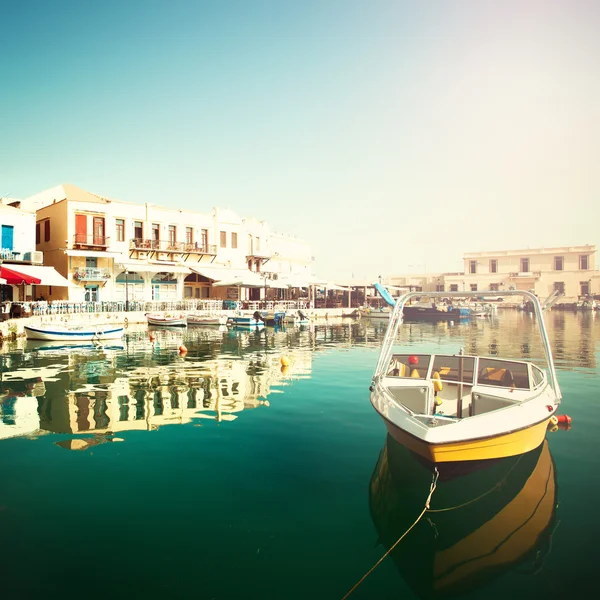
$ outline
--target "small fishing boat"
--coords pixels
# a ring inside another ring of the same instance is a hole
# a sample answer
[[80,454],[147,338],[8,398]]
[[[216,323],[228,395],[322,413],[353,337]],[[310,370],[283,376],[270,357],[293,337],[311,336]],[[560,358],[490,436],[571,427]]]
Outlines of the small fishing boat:
[[[522,295],[533,305],[543,345],[547,372],[531,362],[504,358],[465,355],[461,348],[456,354],[394,351],[393,346],[396,340],[406,301],[419,293],[408,292],[397,301],[390,319],[370,388],[372,405],[383,419],[389,432],[396,440],[432,463],[501,458],[521,454],[537,448],[543,441],[549,422],[558,409],[561,397],[539,300],[528,291],[503,291],[502,295]],[[429,295],[450,296],[474,296],[477,292],[438,292]]]
[[300,325],[304,325],[309,324],[310,320],[308,316],[304,314],[301,310],[291,313],[287,313],[284,318],[285,323],[287,324]]
[[175,327],[185,327],[187,323],[186,315],[182,314],[160,313],[148,313],[145,315],[149,325]]
[[372,307],[367,307],[359,309],[360,316],[365,318],[376,319],[390,319],[391,311],[389,307],[378,307],[380,308]]
[[125,327],[105,324],[99,325],[66,325],[54,323],[49,324],[31,325],[25,325],[24,328],[27,340],[36,340],[74,342],[90,341],[95,343],[107,340],[118,339],[122,338]]
[[250,328],[265,327],[265,320],[259,311],[255,311],[252,315],[245,315],[239,314],[228,318],[227,323],[229,325],[240,328]]
[[413,305],[404,306],[403,311],[404,318],[415,320],[457,320],[469,318],[472,314],[471,308],[442,303],[439,304],[434,301],[421,299],[421,301]]
[[227,316],[223,315],[189,314],[187,317],[187,326],[213,326],[226,325],[227,321]]

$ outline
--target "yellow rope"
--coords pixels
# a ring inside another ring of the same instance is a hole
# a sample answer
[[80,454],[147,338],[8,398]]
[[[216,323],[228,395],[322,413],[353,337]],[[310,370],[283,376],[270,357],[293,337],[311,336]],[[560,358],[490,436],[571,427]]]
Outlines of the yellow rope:
[[432,496],[436,488],[439,475],[437,468],[435,468],[432,482],[430,486],[430,491],[422,511],[418,517],[413,523],[402,535],[361,579],[360,579],[341,600],[344,600],[350,596],[356,589],[376,568],[394,549],[400,542],[416,525],[418,523],[429,508]]

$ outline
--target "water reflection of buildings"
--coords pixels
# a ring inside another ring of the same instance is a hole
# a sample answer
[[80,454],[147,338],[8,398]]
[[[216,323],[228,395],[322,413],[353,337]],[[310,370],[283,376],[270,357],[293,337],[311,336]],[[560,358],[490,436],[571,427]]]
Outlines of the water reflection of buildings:
[[[443,466],[450,470],[442,472],[432,499],[431,508],[410,534],[391,553],[392,559],[405,580],[420,598],[433,599],[464,594],[491,583],[494,578],[517,566],[520,573],[538,574],[551,547],[552,533],[556,526],[557,487],[555,467],[546,441],[537,449],[523,455],[489,463],[486,467],[462,473],[459,464]],[[431,482],[432,471],[421,463],[404,447],[399,445],[388,435],[370,482],[369,493],[371,515],[382,544],[388,549],[404,533],[421,510]]]
[[311,369],[311,352],[296,349],[288,352],[291,364],[287,370],[281,367],[279,354],[263,355],[250,354],[242,358],[231,359],[227,358],[161,366],[139,367],[113,377],[109,373],[120,369],[115,365],[106,365],[104,373],[98,373],[92,368],[92,376],[86,376],[85,370],[74,369],[70,376],[72,388],[61,398],[46,396],[39,401],[40,428],[59,433],[100,433],[130,430],[152,430],[164,425],[188,423],[197,419],[208,419],[218,421],[233,421],[242,410],[268,405],[267,397],[278,386],[284,385],[293,377],[309,376]]

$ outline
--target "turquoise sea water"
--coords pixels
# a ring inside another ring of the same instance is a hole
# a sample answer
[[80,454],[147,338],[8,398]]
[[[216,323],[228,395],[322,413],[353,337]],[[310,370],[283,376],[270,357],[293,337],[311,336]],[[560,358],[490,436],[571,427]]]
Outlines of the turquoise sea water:
[[[407,451],[388,438],[382,421],[370,405],[368,388],[386,323],[342,321],[325,325],[254,332],[216,329],[158,330],[152,342],[145,328],[129,328],[121,347],[67,349],[20,341],[3,346],[0,403],[0,597],[4,599],[73,598],[342,598],[420,514],[429,489],[431,473]],[[572,430],[547,433],[547,443],[534,452],[470,472],[456,472],[439,482],[432,501],[432,510],[356,590],[350,598],[478,598],[573,597],[594,583],[595,560],[597,469],[598,344],[600,320],[595,314],[550,312],[546,317],[563,395],[562,411],[573,418]],[[497,319],[451,324],[413,323],[403,325],[397,347],[456,351],[534,359],[542,354],[531,315],[505,310]],[[184,357],[178,353],[182,342],[189,350]],[[282,356],[289,358],[289,367],[281,367]]]

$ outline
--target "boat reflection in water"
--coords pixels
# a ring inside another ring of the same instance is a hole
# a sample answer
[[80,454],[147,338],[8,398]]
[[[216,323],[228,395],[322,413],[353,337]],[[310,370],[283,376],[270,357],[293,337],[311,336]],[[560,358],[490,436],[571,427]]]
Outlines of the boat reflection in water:
[[[490,583],[493,578],[514,566],[527,564],[533,573],[537,571],[549,549],[555,518],[557,487],[554,463],[546,440],[536,449],[522,455],[478,463],[450,463],[439,466],[440,472],[430,509],[412,531],[399,543],[390,556],[406,581],[420,598],[441,598],[468,592]],[[381,542],[388,550],[409,527],[422,510],[432,479],[432,467],[418,458],[388,435],[371,479],[369,493],[371,515]]]

